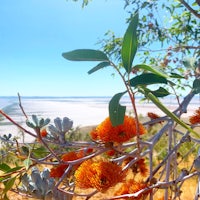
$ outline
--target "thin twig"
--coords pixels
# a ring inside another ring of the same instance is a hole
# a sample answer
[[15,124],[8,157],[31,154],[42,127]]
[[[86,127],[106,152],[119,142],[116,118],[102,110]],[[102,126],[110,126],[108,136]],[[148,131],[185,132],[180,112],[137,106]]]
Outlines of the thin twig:
[[19,93],[18,92],[19,105],[22,111],[22,112],[26,118],[27,120],[28,118],[28,117],[25,112],[21,103],[21,98]]
[[29,131],[24,128],[16,122],[4,112],[1,110],[0,109],[0,114],[1,114],[13,124],[17,126],[18,128],[32,136],[36,138],[37,138],[37,135],[36,135]]

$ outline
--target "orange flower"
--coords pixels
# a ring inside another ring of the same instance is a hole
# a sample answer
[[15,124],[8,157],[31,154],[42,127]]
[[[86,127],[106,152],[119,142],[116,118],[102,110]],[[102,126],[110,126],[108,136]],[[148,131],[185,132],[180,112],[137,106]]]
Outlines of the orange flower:
[[81,158],[88,155],[93,152],[93,149],[91,148],[85,148],[87,149],[83,149],[77,152],[76,151],[77,159],[80,158]]
[[[99,140],[106,143],[108,142],[112,142],[121,143],[125,142],[129,140],[133,137],[137,135],[136,124],[136,120],[133,118],[129,116],[126,116],[125,115],[123,124],[113,127],[109,117],[105,119],[102,123],[97,126],[96,129],[91,132],[91,136],[93,140]],[[146,133],[146,130],[142,124],[139,124],[139,133],[140,135]]]
[[88,160],[84,162],[83,162],[75,172],[76,186],[80,188],[86,189],[91,188],[96,188],[99,192],[104,192],[111,187],[115,185],[123,180],[125,176],[125,172],[123,172],[121,167],[118,165],[114,163],[107,161],[100,160],[98,161]]
[[160,117],[160,116],[154,113],[150,112],[148,112],[147,115],[150,119],[156,119]]
[[52,168],[51,169],[50,173],[50,177],[59,178],[63,175],[68,165],[62,164],[59,165]]
[[196,124],[200,123],[200,108],[198,108],[195,112],[195,114],[189,118],[190,123],[194,125],[195,124]]
[[76,180],[76,184],[79,188],[86,189],[90,188],[92,187],[90,181],[90,177],[88,176],[92,175],[90,171],[91,170],[91,166],[93,163],[93,161],[91,160],[87,160],[85,161],[79,166],[77,170],[76,170],[74,175]]
[[[147,116],[152,120],[160,118],[160,116],[154,113],[150,112],[149,113],[148,111]],[[164,122],[162,121],[158,122],[160,123]]]
[[77,152],[69,152],[67,153],[62,155],[61,160],[64,161],[72,161],[78,159]]
[[48,133],[47,134],[47,130],[45,128],[41,130],[40,133],[41,137],[46,137]]
[[[147,187],[148,187],[146,183],[140,182],[136,182],[135,180],[131,179],[127,181],[123,183],[123,184],[119,190],[115,193],[116,196],[128,194],[132,194],[137,192]],[[136,197],[128,197],[122,199],[125,200],[123,199],[135,200],[141,200],[146,199],[145,197],[152,191],[150,190],[148,191],[147,191],[141,194]]]
[[[85,155],[83,151],[81,150],[82,151],[74,152],[69,152],[65,154],[62,155],[61,160],[67,162],[67,161],[71,161],[79,159],[83,157],[85,156],[83,155]],[[56,177],[59,178],[63,175],[68,166],[68,164],[61,164],[57,166],[52,168],[50,174],[50,176],[56,178]],[[73,166],[75,170],[79,165],[80,164],[78,164]]]
[[109,156],[114,156],[116,153],[116,151],[114,150],[110,150],[105,153]]

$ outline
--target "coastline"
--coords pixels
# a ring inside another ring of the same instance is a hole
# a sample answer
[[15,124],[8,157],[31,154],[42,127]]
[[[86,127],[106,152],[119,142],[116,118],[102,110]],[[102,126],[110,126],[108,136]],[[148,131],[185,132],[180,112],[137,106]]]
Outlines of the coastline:
[[[24,110],[29,118],[31,119],[31,115],[36,115],[43,118],[50,118],[52,123],[57,116],[61,118],[66,117],[70,118],[73,122],[73,127],[81,127],[94,126],[102,122],[108,115],[108,104],[110,99],[109,97],[101,98],[93,97],[75,98],[69,97],[71,98],[32,98],[22,99],[22,105]],[[25,128],[29,130],[25,123],[26,119],[21,110],[17,102],[13,102],[4,108],[6,113],[15,121],[17,122]],[[146,102],[142,102],[138,99],[136,102],[138,116],[147,116],[147,112],[153,112],[161,116],[165,115],[160,109],[156,107],[151,103]],[[9,123],[8,119],[3,119],[0,123],[0,133],[1,135],[10,133],[16,136],[19,132],[19,129],[15,126]],[[188,106],[188,112],[182,115],[182,119],[190,117],[198,107],[195,103]],[[171,100],[165,104],[170,111],[174,111],[178,106]],[[131,112],[131,104],[126,98],[121,104],[127,107],[126,111],[129,113]],[[33,138],[26,135],[24,140],[30,142]]]

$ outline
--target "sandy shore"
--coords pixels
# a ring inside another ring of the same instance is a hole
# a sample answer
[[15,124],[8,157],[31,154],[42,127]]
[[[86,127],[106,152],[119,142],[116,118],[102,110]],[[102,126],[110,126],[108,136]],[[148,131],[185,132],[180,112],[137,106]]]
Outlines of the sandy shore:
[[[23,107],[26,113],[31,119],[31,115],[35,114],[36,115],[43,118],[50,118],[52,124],[54,118],[59,117],[61,118],[66,117],[70,118],[74,123],[74,127],[81,127],[85,126],[96,125],[105,119],[108,115],[108,103],[104,102],[86,101],[81,102],[51,101],[43,101],[39,100],[35,101],[29,100],[23,101]],[[156,108],[153,104],[149,103],[141,103],[137,102],[137,109],[138,115],[146,116],[148,112],[152,112],[156,113],[161,116],[165,115],[160,109]],[[14,120],[19,123],[25,128],[27,128],[25,121],[26,119],[22,113],[20,108],[19,108],[18,104],[13,104],[8,113],[9,116]],[[17,135],[19,131],[17,127],[10,124],[8,120],[4,119],[4,120],[0,122],[0,134],[6,134],[11,133]],[[194,105],[188,107],[188,112],[185,114],[183,114],[183,117],[187,117],[192,115],[197,107]],[[166,104],[169,110],[173,111],[178,107],[174,104]],[[25,138],[26,141],[32,141],[32,139],[28,134]],[[130,112],[131,110],[130,104],[127,104],[127,112]]]

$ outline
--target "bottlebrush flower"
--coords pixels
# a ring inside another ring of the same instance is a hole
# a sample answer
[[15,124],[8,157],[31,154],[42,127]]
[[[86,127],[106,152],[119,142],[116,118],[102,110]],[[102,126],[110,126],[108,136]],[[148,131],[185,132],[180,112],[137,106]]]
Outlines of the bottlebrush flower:
[[[93,140],[99,140],[106,143],[108,142],[112,142],[121,143],[125,142],[137,135],[136,125],[136,121],[133,117],[127,116],[125,116],[124,119],[124,123],[120,125],[116,126],[112,126],[112,125],[111,121],[109,117],[105,119],[102,123],[97,126],[95,130],[93,130],[90,134]],[[139,123],[139,133],[140,135],[146,133],[146,130],[143,125]]]
[[193,116],[189,117],[189,119],[190,123],[194,125],[195,124],[199,124],[200,122],[200,108],[198,108],[195,112],[195,114]]
[[63,175],[68,166],[69,165],[63,164],[61,164],[52,168],[51,169],[50,173],[50,177],[59,178]]
[[112,162],[108,161],[98,160],[100,161],[87,160],[82,163],[76,171],[75,174],[75,180],[76,186],[83,189],[94,188],[101,192],[104,192],[111,187],[124,180],[125,175],[125,172],[123,172],[121,166],[118,165]]
[[110,156],[114,156],[116,153],[116,151],[114,150],[110,150],[106,152],[106,155]]
[[[119,190],[115,192],[115,196],[123,195],[128,194],[132,194],[137,192],[147,187],[148,187],[146,183],[140,182],[138,182],[132,179],[130,179],[123,183]],[[146,196],[152,191],[150,190],[148,191],[143,193],[139,195],[137,196],[139,197],[123,197],[123,200],[125,199],[134,200],[141,200],[146,199]]]
[[[62,155],[61,160],[66,162],[69,161],[73,161],[81,158],[85,156],[85,155],[84,151],[80,150],[82,151],[73,152],[69,152],[65,154]],[[57,166],[56,166],[51,169],[50,176],[56,178],[60,178],[64,173],[68,166],[68,164],[61,164]],[[80,164],[78,164],[73,166],[75,170],[79,165]]]

